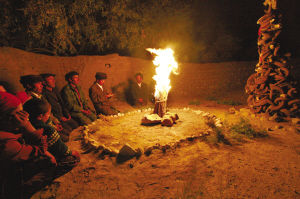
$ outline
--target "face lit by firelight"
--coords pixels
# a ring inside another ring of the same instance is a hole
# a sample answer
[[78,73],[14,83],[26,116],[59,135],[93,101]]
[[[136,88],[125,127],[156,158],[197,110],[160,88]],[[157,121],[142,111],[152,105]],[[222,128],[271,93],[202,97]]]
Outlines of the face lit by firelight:
[[55,77],[54,76],[50,76],[46,78],[45,79],[47,86],[52,87],[50,88],[55,88]]
[[79,84],[79,75],[76,75],[72,76],[72,78],[70,80],[71,83],[75,85]]
[[41,94],[43,90],[43,86],[42,82],[37,82],[33,84],[33,91],[37,93]]
[[141,75],[137,75],[136,78],[137,83],[142,83],[143,79]]

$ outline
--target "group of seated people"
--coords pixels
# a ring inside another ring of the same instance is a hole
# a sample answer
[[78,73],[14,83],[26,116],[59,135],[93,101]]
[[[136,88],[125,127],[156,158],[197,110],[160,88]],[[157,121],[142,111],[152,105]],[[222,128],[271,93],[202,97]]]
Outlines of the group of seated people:
[[[69,140],[69,136],[73,129],[81,125],[86,125],[96,120],[101,114],[106,115],[113,115],[119,112],[113,105],[110,99],[114,96],[105,88],[106,73],[97,72],[95,76],[95,81],[89,90],[89,96],[94,106],[95,112],[90,108],[83,92],[79,84],[79,74],[75,71],[71,71],[64,76],[67,83],[59,93],[55,80],[55,74],[45,73],[38,75],[26,75],[20,77],[20,83],[24,86],[25,92],[18,92],[14,95],[6,91],[5,86],[0,84],[0,158],[1,162],[0,167],[0,198],[28,198],[39,188],[51,182],[52,180],[70,170],[80,162],[79,152],[70,150],[65,143]],[[148,96],[147,86],[143,81],[143,75],[140,73],[135,74],[136,82],[131,89],[132,96],[134,100],[133,104],[139,106],[146,105]]]

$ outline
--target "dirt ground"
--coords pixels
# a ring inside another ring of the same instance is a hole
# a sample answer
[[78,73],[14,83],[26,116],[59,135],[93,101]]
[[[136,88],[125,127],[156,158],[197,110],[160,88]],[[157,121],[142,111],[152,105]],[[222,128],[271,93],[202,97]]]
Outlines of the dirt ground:
[[[168,149],[165,153],[159,150],[155,151],[149,156],[143,155],[138,159],[132,159],[122,164],[116,164],[116,157],[106,157],[102,159],[97,158],[94,153],[81,154],[81,163],[70,172],[57,179],[53,183],[34,195],[32,198],[51,199],[49,198],[67,199],[76,198],[81,199],[109,198],[128,199],[143,198],[147,199],[156,198],[176,198],[180,199],[195,198],[209,199],[214,198],[232,198],[287,199],[300,198],[300,134],[292,123],[277,123],[251,114],[246,116],[252,124],[266,130],[269,136],[260,138],[248,139],[228,145],[221,143],[213,143],[202,140],[185,142],[175,149]],[[239,120],[243,113],[230,114],[228,110],[233,106],[219,104],[215,101],[200,101],[195,105],[189,105],[189,101],[184,100],[170,103],[169,106],[179,108],[188,107],[209,112],[216,115],[225,123],[233,123]],[[67,143],[71,149],[84,152],[81,146],[79,131],[72,132],[71,141]],[[130,111],[134,108],[118,104],[118,108],[122,111]],[[246,106],[241,105],[234,108],[238,110]]]

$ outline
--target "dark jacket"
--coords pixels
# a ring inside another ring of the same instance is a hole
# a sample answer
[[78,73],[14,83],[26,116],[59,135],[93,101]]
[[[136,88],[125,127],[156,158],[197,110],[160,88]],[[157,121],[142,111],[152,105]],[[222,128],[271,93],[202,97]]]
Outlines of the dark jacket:
[[88,110],[89,108],[86,100],[84,94],[81,89],[80,86],[77,86],[77,89],[80,95],[80,98],[74,88],[69,84],[68,84],[62,89],[61,94],[61,96],[64,102],[66,107],[69,112],[81,112],[81,110]]
[[131,93],[133,101],[134,106],[135,105],[139,104],[138,99],[142,98],[145,104],[146,103],[147,103],[149,95],[148,97],[148,88],[146,84],[142,82],[141,85],[141,86],[140,88],[136,82],[132,84],[131,89]]
[[51,91],[45,88],[43,90],[43,95],[51,105],[52,108],[51,111],[55,117],[59,119],[62,117],[69,117],[69,112],[65,106],[63,101],[57,89],[58,88],[55,88]]

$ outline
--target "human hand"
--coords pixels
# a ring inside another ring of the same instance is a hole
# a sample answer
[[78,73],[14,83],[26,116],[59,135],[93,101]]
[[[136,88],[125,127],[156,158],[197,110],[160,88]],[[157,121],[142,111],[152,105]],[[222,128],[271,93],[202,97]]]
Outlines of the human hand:
[[110,93],[105,96],[108,98],[110,98],[114,96],[114,94],[112,93]]
[[46,151],[44,154],[48,157],[50,161],[53,165],[57,166],[57,162],[55,158],[50,152]]
[[81,110],[84,114],[89,115],[90,113],[90,111],[88,110]]
[[20,127],[26,128],[30,123],[31,126],[31,123],[29,121],[29,115],[26,111],[20,110],[22,111],[17,111],[12,113],[12,116],[17,126]]
[[33,132],[37,130],[32,126],[32,125],[29,120],[29,115],[26,111],[22,110],[21,111],[17,111],[12,113],[12,117],[16,128],[23,128],[28,132],[32,133]]
[[69,120],[69,119],[65,117],[61,117],[61,120],[64,121],[64,122]]

